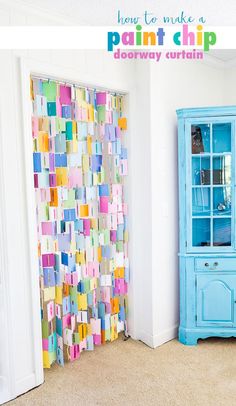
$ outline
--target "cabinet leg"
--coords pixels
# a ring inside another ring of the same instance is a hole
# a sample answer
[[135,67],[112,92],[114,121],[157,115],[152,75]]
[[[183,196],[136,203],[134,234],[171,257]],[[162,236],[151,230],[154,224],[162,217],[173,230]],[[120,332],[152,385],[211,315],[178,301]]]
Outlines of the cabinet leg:
[[186,331],[186,329],[180,327],[179,330],[179,340],[182,344],[192,346],[197,345],[197,342],[198,338],[195,333],[193,333]]

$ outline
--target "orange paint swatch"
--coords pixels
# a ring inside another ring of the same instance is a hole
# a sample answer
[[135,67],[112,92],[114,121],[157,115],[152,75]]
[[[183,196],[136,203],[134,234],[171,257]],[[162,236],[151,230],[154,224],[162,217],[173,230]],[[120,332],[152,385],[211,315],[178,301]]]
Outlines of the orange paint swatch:
[[127,119],[123,117],[122,118],[118,118],[118,126],[119,126],[121,130],[126,130],[127,128]]

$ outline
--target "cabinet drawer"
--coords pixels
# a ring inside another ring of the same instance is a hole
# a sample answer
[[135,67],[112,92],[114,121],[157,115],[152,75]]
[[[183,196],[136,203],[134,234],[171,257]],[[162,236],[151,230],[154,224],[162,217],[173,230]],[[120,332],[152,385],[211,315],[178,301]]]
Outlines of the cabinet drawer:
[[195,259],[195,270],[198,271],[208,271],[206,270],[213,271],[211,270],[218,271],[236,271],[236,258],[197,258],[199,259]]

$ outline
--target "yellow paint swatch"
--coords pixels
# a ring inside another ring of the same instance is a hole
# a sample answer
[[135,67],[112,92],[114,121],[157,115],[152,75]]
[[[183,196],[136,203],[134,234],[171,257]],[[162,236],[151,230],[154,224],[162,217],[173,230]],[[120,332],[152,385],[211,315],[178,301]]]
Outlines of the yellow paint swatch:
[[79,105],[81,106],[83,101],[84,90],[82,89],[77,88],[75,89],[76,95],[76,100],[77,100]]
[[82,250],[82,252],[76,251],[75,258],[77,264],[85,264],[85,254]]
[[92,229],[97,230],[98,230],[98,219],[96,218],[91,218],[90,221],[90,225]]
[[92,328],[91,324],[87,324],[86,327],[87,325],[87,334],[88,336],[92,335]]
[[47,133],[43,131],[39,131],[38,140],[38,151],[41,152],[49,152],[49,140],[48,133]]
[[56,286],[56,296],[55,300],[56,304],[58,304],[62,305],[62,287],[60,286]]
[[102,259],[102,247],[99,247],[97,248],[98,252],[98,262],[101,263]]
[[79,323],[78,330],[78,331],[81,341],[83,341],[87,334],[87,325],[84,323],[80,324]]
[[79,214],[81,218],[86,217],[88,217],[89,213],[89,209],[88,205],[80,205],[79,212]]
[[34,100],[34,92],[33,85],[33,81],[34,80],[30,79],[30,94],[31,100]]
[[44,302],[46,302],[50,300],[54,300],[55,298],[55,287],[51,287],[43,289],[43,298]]
[[97,288],[97,278],[94,277],[90,279],[90,290],[93,290]]
[[87,154],[83,154],[82,157],[82,166],[83,172],[88,172],[89,170],[89,155]]
[[63,167],[58,167],[60,168],[56,168],[56,182],[57,186],[67,186],[68,182],[68,179],[67,168]]
[[121,268],[117,268],[114,270],[114,274],[115,278],[124,278],[124,267],[119,267]]
[[89,122],[93,122],[94,120],[94,109],[93,105],[89,104],[87,105],[88,113],[88,120]]
[[87,310],[87,294],[80,294],[79,292],[78,297],[78,310]]
[[47,351],[43,351],[43,368],[50,368],[49,352]]
[[92,136],[88,135],[87,138],[87,150],[89,155],[93,154],[92,153]]
[[77,132],[77,124],[75,120],[72,120],[72,132],[74,136]]
[[99,181],[98,179],[98,175],[95,171],[93,174],[93,186],[97,186]]

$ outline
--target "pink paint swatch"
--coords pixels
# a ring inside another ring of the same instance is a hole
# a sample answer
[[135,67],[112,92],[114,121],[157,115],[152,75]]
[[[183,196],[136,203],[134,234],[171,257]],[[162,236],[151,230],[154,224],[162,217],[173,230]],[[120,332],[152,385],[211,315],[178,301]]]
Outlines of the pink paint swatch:
[[55,233],[55,223],[49,222],[43,222],[41,223],[42,225],[42,235],[54,235]]
[[86,338],[84,340],[79,343],[79,348],[81,353],[83,351],[81,350],[86,350],[87,349],[87,345]]
[[62,109],[60,101],[60,99],[58,96],[56,99],[56,109],[57,115],[58,117],[62,117]]
[[90,236],[90,219],[83,219],[84,227],[83,226],[84,231],[84,235],[86,236]]
[[106,95],[107,96],[106,92],[99,92],[101,93],[96,93],[96,101],[97,105],[106,105],[106,97],[107,99]]
[[34,174],[34,188],[38,188],[39,184],[38,181],[38,174]]
[[74,344],[76,345],[72,345],[70,348],[70,360],[73,361],[76,359],[78,359],[80,355],[80,348],[78,344]]
[[114,203],[108,203],[108,211],[109,213],[113,213],[113,214],[117,213],[117,204],[113,202]]
[[49,153],[49,170],[52,172],[56,171],[55,170],[55,157],[54,153]]
[[69,188],[80,187],[83,185],[82,176],[82,170],[81,168],[71,167],[69,170]]
[[117,232],[115,230],[111,230],[110,233],[110,239],[112,242],[116,242],[117,238]]
[[48,267],[53,266],[51,267],[55,266],[55,258],[54,254],[43,254],[42,257],[42,261],[43,267]]
[[101,335],[95,334],[93,334],[93,340],[95,345],[101,345]]
[[32,117],[32,136],[33,138],[37,138],[38,136],[38,118],[36,117]]
[[63,105],[71,105],[71,87],[64,85],[60,85],[60,103]]
[[68,328],[70,327],[71,323],[71,315],[69,312],[67,315],[63,316],[62,321],[62,323],[63,329]]
[[100,212],[103,213],[108,213],[108,207],[109,197],[105,196],[101,196],[100,199]]
[[43,339],[42,341],[43,351],[48,351],[48,339]]

